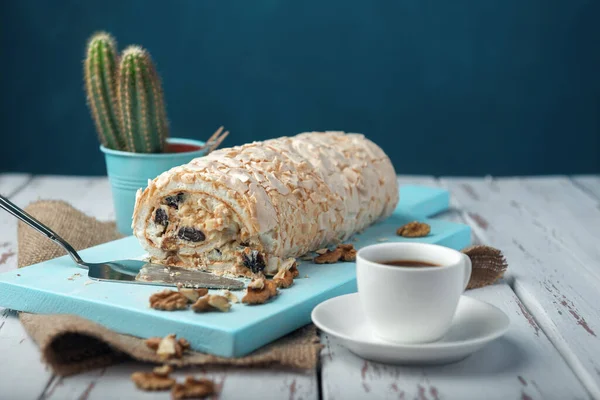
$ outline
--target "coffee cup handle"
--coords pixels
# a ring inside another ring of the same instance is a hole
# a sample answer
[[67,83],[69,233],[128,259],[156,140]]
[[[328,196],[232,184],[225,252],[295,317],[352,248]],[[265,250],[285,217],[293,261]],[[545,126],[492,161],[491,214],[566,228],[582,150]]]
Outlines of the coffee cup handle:
[[464,261],[465,272],[464,283],[464,289],[462,290],[466,290],[470,280],[472,272],[472,264],[471,260],[469,256],[463,253]]

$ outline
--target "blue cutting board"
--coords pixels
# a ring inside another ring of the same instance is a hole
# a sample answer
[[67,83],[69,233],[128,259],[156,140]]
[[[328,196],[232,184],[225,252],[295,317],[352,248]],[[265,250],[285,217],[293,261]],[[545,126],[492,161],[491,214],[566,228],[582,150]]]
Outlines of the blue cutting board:
[[[318,265],[303,260],[298,267],[300,273],[293,286],[284,290],[271,302],[258,306],[234,304],[229,313],[195,313],[191,310],[170,312],[151,309],[148,302],[149,296],[163,287],[91,281],[86,277],[86,271],[77,267],[65,256],[20,269],[0,274],[0,306],[26,312],[46,314],[74,314],[96,322],[118,332],[145,338],[173,333],[186,338],[195,350],[226,357],[243,356],[284,335],[310,322],[310,313],[317,304],[335,296],[356,292],[355,262]],[[400,187],[400,202],[394,214],[386,220],[365,230],[353,244],[358,248],[384,241],[414,241],[439,244],[459,250],[469,245],[471,233],[467,225],[427,218],[445,210],[449,207],[449,193],[441,189],[409,185]],[[81,251],[81,255],[86,261],[99,262],[113,259],[140,258],[144,253],[136,238],[132,236]],[[428,237],[411,239],[395,236],[396,229],[405,223],[417,219],[424,221],[431,225],[431,233]],[[243,292],[235,292],[241,300]]]

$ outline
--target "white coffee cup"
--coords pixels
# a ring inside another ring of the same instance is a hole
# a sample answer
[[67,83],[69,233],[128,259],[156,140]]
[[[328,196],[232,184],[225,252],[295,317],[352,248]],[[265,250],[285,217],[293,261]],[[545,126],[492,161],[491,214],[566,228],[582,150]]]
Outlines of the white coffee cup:
[[[449,329],[460,299],[470,279],[472,267],[469,257],[465,254],[447,247],[432,244],[399,242],[373,245],[360,249],[356,257],[358,293],[365,315],[375,335],[387,341],[402,343],[427,343],[440,340]],[[383,263],[400,260],[420,261],[437,265],[429,267],[403,267],[386,265]]]

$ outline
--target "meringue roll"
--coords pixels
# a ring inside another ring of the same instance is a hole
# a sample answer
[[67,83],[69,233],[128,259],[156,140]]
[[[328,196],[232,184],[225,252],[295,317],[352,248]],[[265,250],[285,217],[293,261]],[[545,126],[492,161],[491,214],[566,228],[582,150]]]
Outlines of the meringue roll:
[[324,132],[311,132],[221,149],[166,171],[149,182],[146,188],[137,192],[132,224],[134,234],[148,253],[152,262],[236,276],[273,275],[283,268],[288,269],[294,266],[295,258],[315,250],[345,241],[355,233],[391,215],[399,200],[395,170],[389,158],[378,146],[361,134],[328,131]]

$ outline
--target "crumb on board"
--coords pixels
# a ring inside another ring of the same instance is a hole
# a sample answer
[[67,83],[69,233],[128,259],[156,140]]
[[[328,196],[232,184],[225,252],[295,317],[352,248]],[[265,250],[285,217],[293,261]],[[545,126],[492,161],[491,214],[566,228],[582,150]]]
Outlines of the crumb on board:
[[67,280],[71,280],[72,281],[79,277],[81,277],[81,274],[79,273],[74,273],[74,274],[67,278]]

